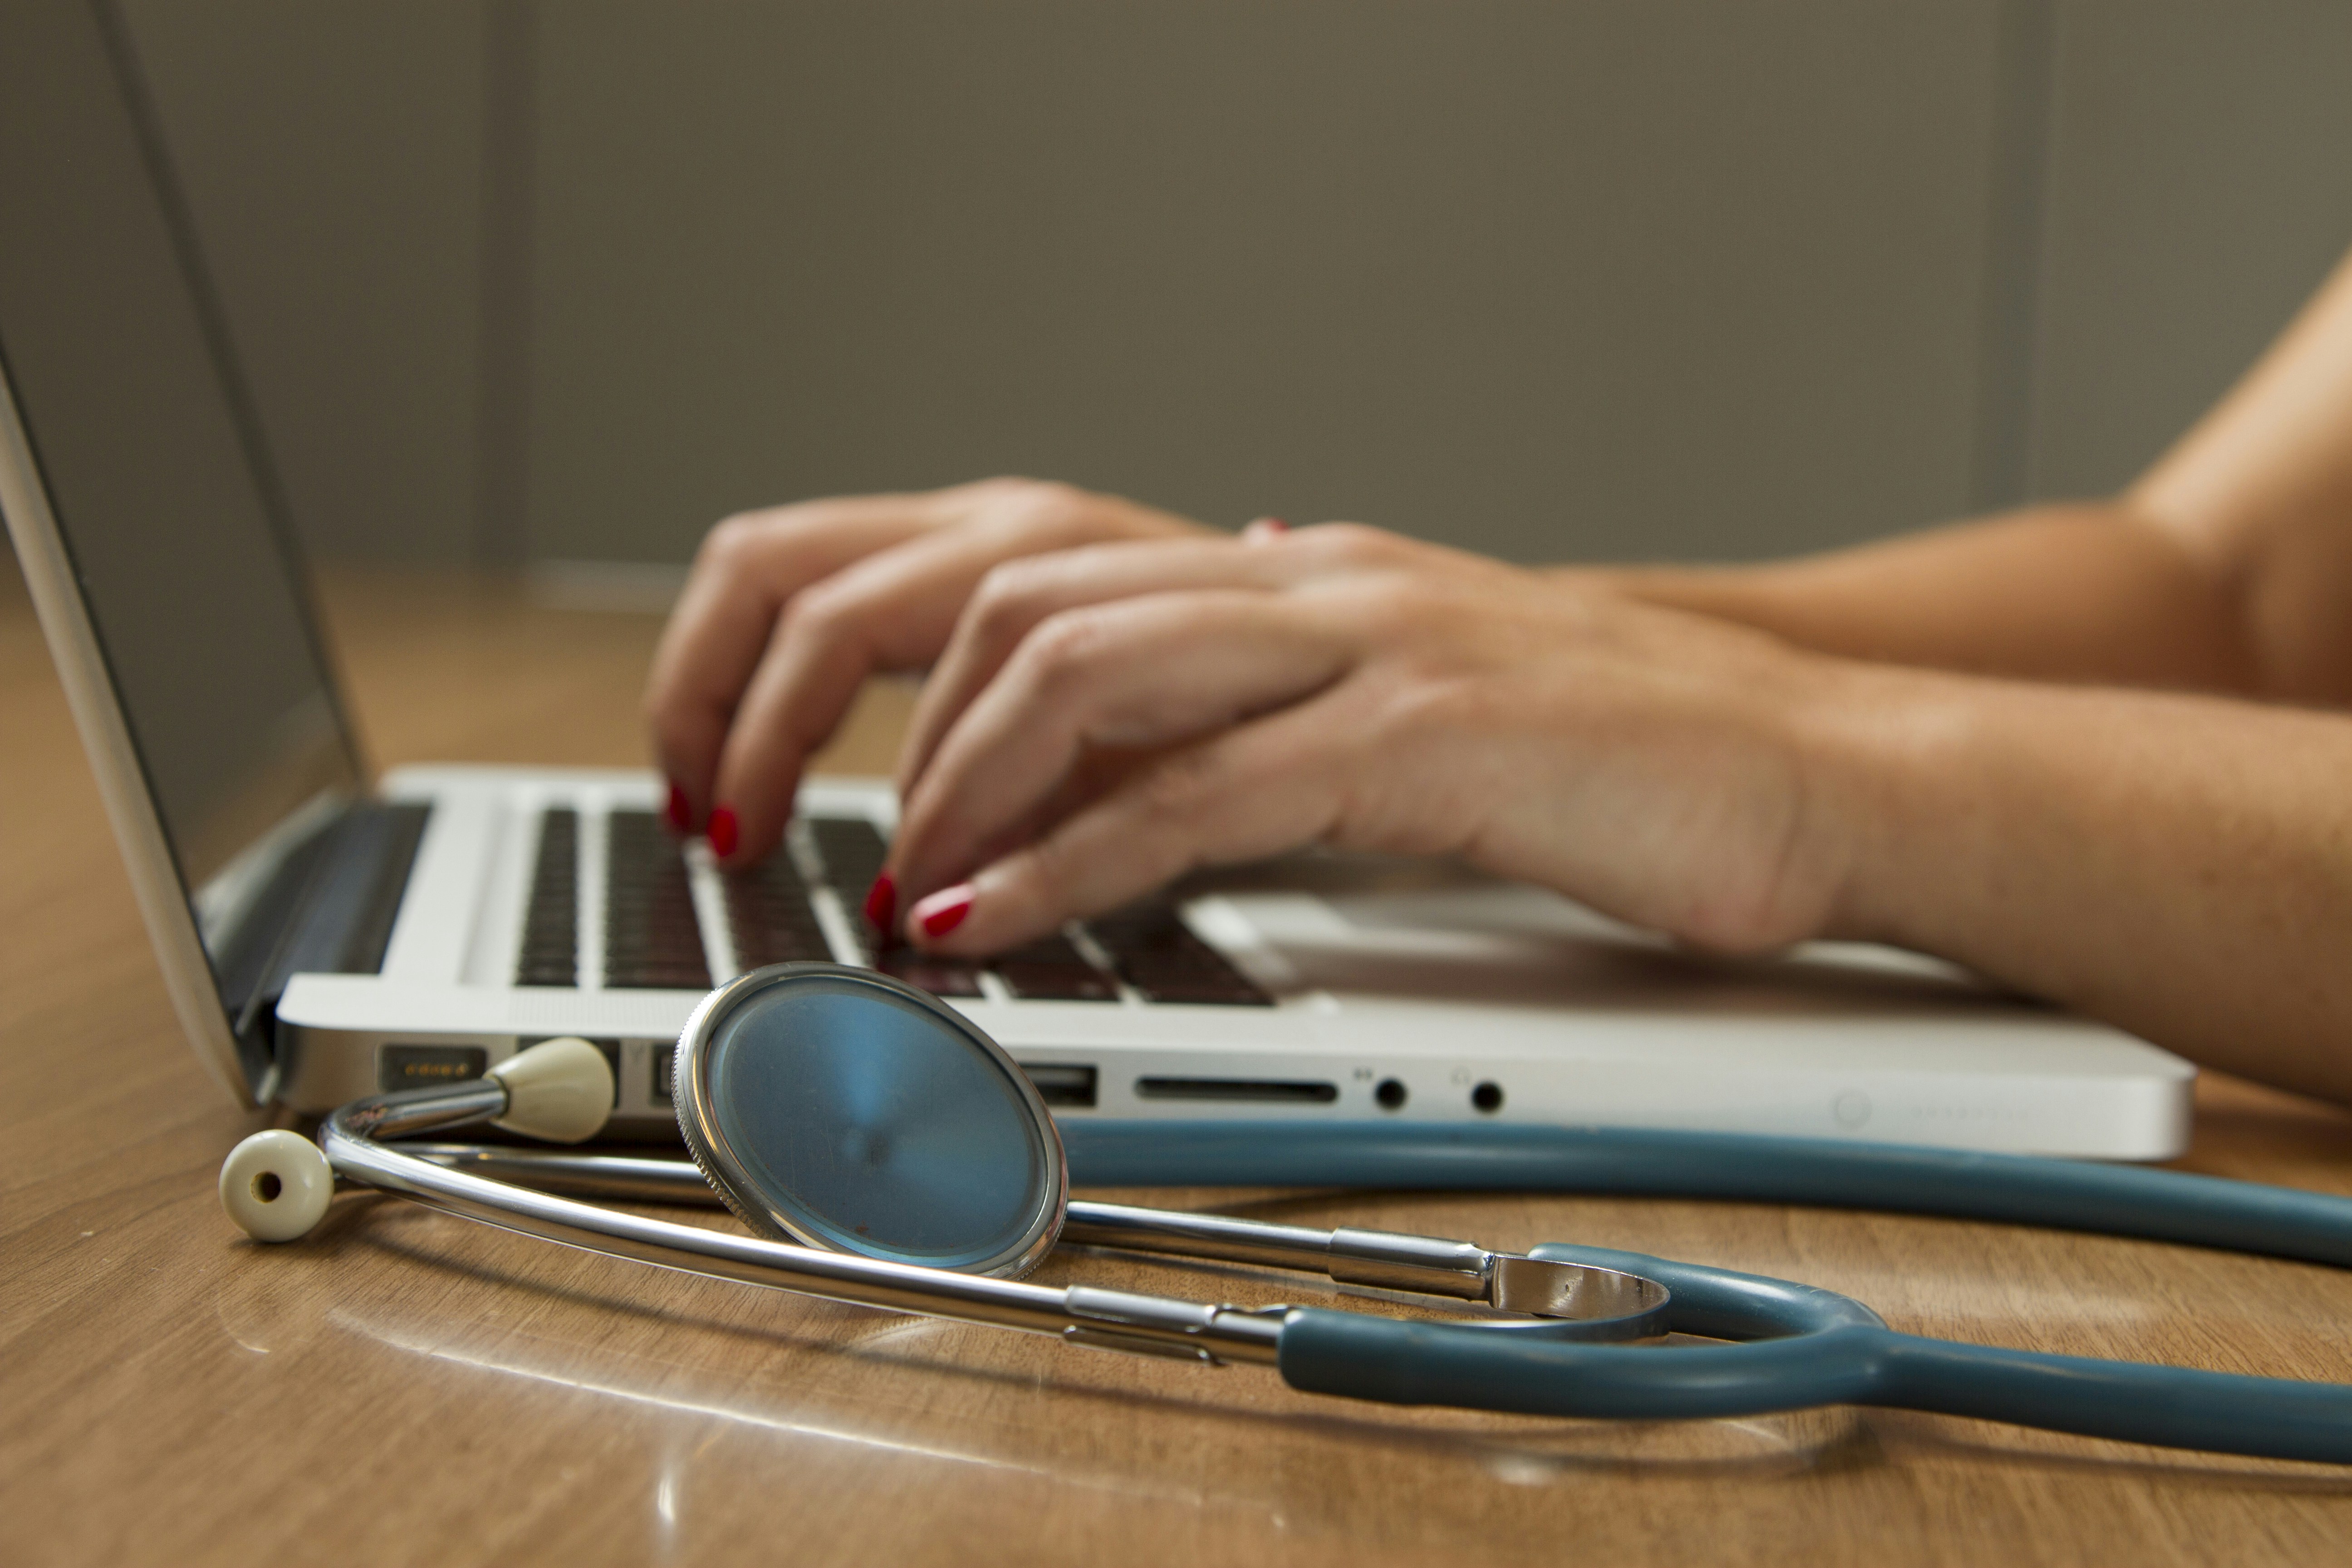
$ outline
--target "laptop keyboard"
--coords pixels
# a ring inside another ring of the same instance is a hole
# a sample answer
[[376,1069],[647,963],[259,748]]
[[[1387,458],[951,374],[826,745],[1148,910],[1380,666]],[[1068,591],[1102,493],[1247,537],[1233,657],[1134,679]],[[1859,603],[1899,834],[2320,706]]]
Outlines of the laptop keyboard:
[[1152,899],[1097,918],[1087,925],[1096,943],[1108,955],[1118,974],[1146,1000],[1157,1003],[1271,1005],[1271,999],[1185,925],[1172,903]]
[[553,808],[542,812],[539,844],[526,910],[516,981],[520,985],[572,987],[578,984],[577,961],[578,815],[570,808]]
[[605,987],[707,990],[712,985],[681,842],[664,829],[650,811],[614,811],[609,815],[606,877],[604,980]]
[[834,955],[810,899],[809,889],[788,854],[779,852],[754,868],[722,877],[728,918],[739,965],[744,971],[786,961],[832,961]]
[[[884,946],[854,913],[850,921],[864,962],[938,995],[982,996],[982,974],[992,973],[1008,995],[1024,1000],[1118,1003],[1122,981],[1147,1003],[1268,1006],[1273,999],[1187,928],[1171,901],[1154,898],[978,963],[934,957],[903,946]],[[647,811],[614,811],[607,825],[604,985],[609,988],[708,989],[712,984],[682,844]],[[787,848],[757,865],[722,877],[724,905],[739,967],[835,957],[811,899],[812,888]],[[569,807],[544,811],[517,974],[518,984],[570,986],[578,983],[575,939],[579,817]],[[803,818],[818,873],[847,911],[856,911],[885,861],[887,842],[864,818]]]
[[870,821],[861,818],[806,818],[809,837],[825,878],[855,909],[861,907],[865,892],[884,869],[887,846],[882,835]]
[[1118,988],[1111,977],[1089,963],[1066,935],[1057,933],[1039,939],[1000,955],[992,965],[1011,994],[1024,1000],[1117,1001]]

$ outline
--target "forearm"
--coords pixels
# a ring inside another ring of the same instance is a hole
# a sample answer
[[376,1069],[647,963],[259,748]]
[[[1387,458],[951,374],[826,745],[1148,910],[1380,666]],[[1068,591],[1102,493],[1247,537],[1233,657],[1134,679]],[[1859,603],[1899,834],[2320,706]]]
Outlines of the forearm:
[[1937,953],[2221,1068],[2352,1104],[2352,719],[2200,698],[2053,688],[1841,665],[1811,731],[1821,817],[1844,857],[1835,931]]
[[2042,508],[1917,533],[1843,552],[1755,567],[1570,569],[1563,575],[1600,578],[1637,598],[1764,629],[1802,647],[1851,658],[2031,679],[2237,692],[2255,690],[2230,587],[2167,533],[2117,504]]

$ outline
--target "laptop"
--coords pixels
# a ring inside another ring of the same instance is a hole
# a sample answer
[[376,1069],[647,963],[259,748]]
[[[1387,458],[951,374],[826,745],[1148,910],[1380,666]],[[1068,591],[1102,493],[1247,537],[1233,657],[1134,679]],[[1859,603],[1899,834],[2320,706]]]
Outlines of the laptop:
[[650,772],[406,766],[371,779],[323,646],[279,490],[126,41],[109,12],[70,0],[37,0],[0,17],[0,500],[182,1024],[225,1093],[316,1114],[358,1096],[472,1076],[542,1037],[582,1035],[615,1068],[613,1137],[672,1138],[670,1051],[689,1011],[710,986],[764,963],[814,958],[883,968],[945,997],[1008,1047],[1059,1117],[1545,1122],[1742,1131],[2125,1159],[2167,1158],[2185,1146],[2194,1069],[2146,1042],[1999,991],[1930,958],[1854,944],[1812,943],[1769,961],[1710,961],[1538,889],[1436,864],[1309,853],[1203,877],[980,964],[880,950],[852,912],[885,853],[896,802],[879,781],[808,783],[784,847],[759,868],[722,875],[701,845],[665,832]]

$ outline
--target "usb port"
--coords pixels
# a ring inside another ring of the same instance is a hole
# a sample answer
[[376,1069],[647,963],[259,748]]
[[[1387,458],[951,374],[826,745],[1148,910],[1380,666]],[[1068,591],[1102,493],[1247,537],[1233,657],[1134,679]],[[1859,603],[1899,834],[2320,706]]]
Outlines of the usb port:
[[1049,1107],[1094,1108],[1097,1102],[1098,1070],[1091,1066],[1055,1064],[1020,1064],[1043,1100]]

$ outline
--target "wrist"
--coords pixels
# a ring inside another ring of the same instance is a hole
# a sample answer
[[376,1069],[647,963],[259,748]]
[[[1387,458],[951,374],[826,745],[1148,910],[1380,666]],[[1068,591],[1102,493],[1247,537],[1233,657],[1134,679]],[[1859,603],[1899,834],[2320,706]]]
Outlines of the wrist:
[[1920,948],[1934,939],[1920,922],[1921,894],[1950,881],[1952,841],[1968,834],[1972,794],[1965,776],[1974,752],[1969,737],[1981,727],[1970,690],[1978,683],[1942,674],[1856,661],[1820,658],[1791,717],[1790,735],[1805,796],[1806,853],[1829,879],[1820,935]]
[[1547,574],[1562,583],[1609,593],[1635,602],[1741,623],[1747,622],[1760,574],[1769,569],[1752,566],[1578,564],[1543,568]]

